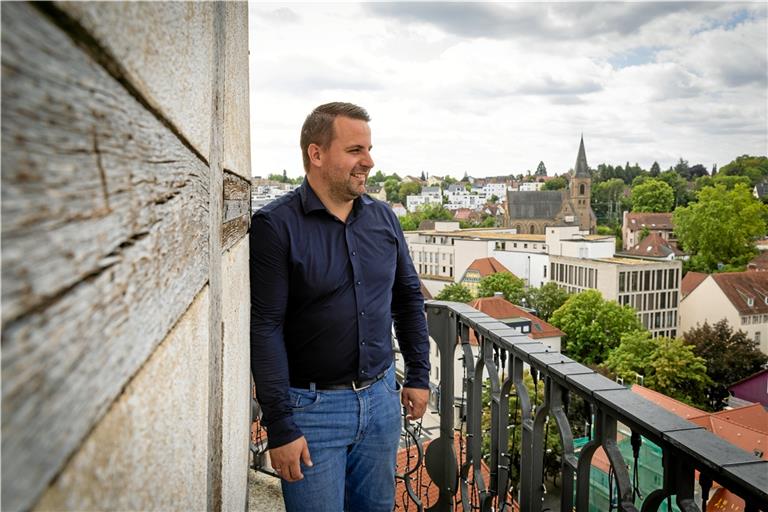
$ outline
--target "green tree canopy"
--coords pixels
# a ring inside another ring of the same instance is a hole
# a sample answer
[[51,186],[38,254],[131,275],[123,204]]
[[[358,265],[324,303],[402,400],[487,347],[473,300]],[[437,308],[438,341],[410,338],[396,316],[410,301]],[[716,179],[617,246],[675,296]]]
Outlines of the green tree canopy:
[[623,334],[619,346],[613,349],[604,363],[604,367],[627,381],[634,382],[637,374],[644,377],[644,386],[697,407],[707,407],[707,388],[711,382],[704,359],[695,355],[691,346],[685,344],[682,340],[663,337],[654,338],[646,331],[637,331]]
[[673,215],[674,232],[683,248],[691,254],[691,268],[709,272],[716,271],[719,264],[735,266],[746,264],[755,254],[754,240],[764,236],[766,231],[765,215],[768,211],[766,206],[753,196],[750,189],[739,183],[734,189],[728,190],[722,185],[704,188],[698,192],[698,201],[686,207],[677,208]]
[[701,326],[697,326],[684,333],[683,338],[686,343],[693,347],[693,353],[704,359],[711,382],[707,392],[709,400],[709,406],[714,410],[721,410],[726,404],[726,400],[729,396],[728,387],[738,381],[755,373],[764,367],[768,362],[768,356],[761,352],[757,343],[740,330],[734,333],[727,321],[724,319],[712,325],[706,322]]
[[416,182],[408,182],[400,184],[398,192],[399,201],[405,205],[407,196],[412,195],[417,195],[421,193],[421,185]]
[[657,161],[654,161],[650,169],[649,174],[651,177],[655,177],[659,176],[660,172],[660,167]]
[[396,179],[391,177],[386,179],[383,186],[385,190],[387,201],[394,203],[395,202],[399,202],[399,194],[400,182]]
[[619,178],[612,178],[598,183],[592,187],[591,205],[595,214],[600,221],[609,224],[616,224],[620,221],[621,211],[626,208],[624,194],[625,184],[623,180]]
[[387,178],[381,170],[377,170],[377,171],[374,175],[370,176],[369,175],[368,182],[371,183],[383,183],[385,182]]
[[688,181],[673,170],[668,170],[660,174],[658,178],[671,186],[674,192],[674,206],[685,206],[694,198],[688,187]]
[[745,176],[749,178],[753,187],[768,175],[768,158],[765,156],[757,156],[743,155],[738,157],[733,161],[720,168],[718,174],[736,176]]
[[630,306],[621,306],[617,302],[605,300],[597,290],[588,290],[573,295],[559,308],[552,315],[549,322],[566,333],[563,352],[583,364],[599,364],[607,357],[609,350],[618,345],[622,335],[629,332],[644,330],[634,311]]
[[672,210],[674,203],[674,191],[668,184],[663,181],[655,179],[648,179],[643,182],[633,187],[631,195],[632,207],[632,211],[637,212],[668,212]]
[[538,164],[536,172],[535,171],[535,176],[547,176],[547,172],[546,167],[543,161],[539,161],[541,162]]
[[478,287],[478,297],[488,297],[493,296],[495,292],[502,292],[506,300],[515,304],[519,304],[524,296],[524,281],[509,272],[498,272],[481,278]]
[[464,303],[471,302],[474,298],[468,287],[460,283],[451,283],[443,288],[436,296],[435,298],[439,300],[452,301]]
[[417,230],[422,220],[440,220],[444,221],[453,219],[453,214],[441,205],[426,204],[419,207],[416,212],[409,212],[404,216],[399,218],[400,223],[403,231],[410,231]]
[[724,185],[729,190],[734,189],[736,185],[741,184],[750,188],[752,187],[750,179],[746,176],[717,174],[714,176],[702,176],[696,179],[695,184],[696,190],[700,190],[705,187],[709,186],[710,187],[720,184]]
[[570,295],[568,292],[561,288],[555,283],[550,281],[538,288],[534,287],[529,289],[527,293],[527,300],[528,306],[536,310],[539,318],[548,321],[554,312],[556,310],[566,302]]
[[567,179],[562,176],[556,176],[549,180],[544,183],[541,190],[559,190],[567,188],[568,183]]

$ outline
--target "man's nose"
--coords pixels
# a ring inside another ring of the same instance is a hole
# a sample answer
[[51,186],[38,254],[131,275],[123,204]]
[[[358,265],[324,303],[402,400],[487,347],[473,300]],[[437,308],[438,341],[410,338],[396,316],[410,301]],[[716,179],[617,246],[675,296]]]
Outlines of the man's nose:
[[364,155],[363,161],[360,163],[365,166],[369,168],[373,168],[374,166],[374,162],[370,153],[366,151]]

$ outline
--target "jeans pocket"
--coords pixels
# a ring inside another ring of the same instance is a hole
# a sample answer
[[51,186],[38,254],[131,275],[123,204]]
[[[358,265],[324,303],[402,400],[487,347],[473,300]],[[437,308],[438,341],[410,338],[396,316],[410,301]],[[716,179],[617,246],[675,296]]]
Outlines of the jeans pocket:
[[388,391],[392,393],[398,394],[402,391],[402,386],[393,374],[391,375],[386,375],[383,380],[385,387]]
[[289,388],[289,397],[292,410],[296,412],[301,411],[306,411],[317,405],[321,400],[322,395],[316,391],[292,388]]

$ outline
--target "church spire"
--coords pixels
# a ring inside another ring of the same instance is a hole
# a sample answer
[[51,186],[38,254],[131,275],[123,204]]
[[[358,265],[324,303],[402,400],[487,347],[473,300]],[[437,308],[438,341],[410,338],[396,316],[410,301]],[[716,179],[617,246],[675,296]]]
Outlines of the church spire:
[[576,163],[574,169],[574,177],[586,178],[591,177],[588,166],[586,156],[583,139],[583,134],[582,134],[577,158]]

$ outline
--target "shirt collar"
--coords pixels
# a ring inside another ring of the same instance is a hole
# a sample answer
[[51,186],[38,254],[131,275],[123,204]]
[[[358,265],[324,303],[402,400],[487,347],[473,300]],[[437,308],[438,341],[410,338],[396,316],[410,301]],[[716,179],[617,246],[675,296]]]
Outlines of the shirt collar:
[[[307,214],[317,210],[327,210],[310,185],[305,177],[301,185],[299,190],[302,206],[305,214]],[[364,194],[355,200],[353,206],[353,212],[358,215],[363,205],[370,205],[375,201],[366,194]]]

